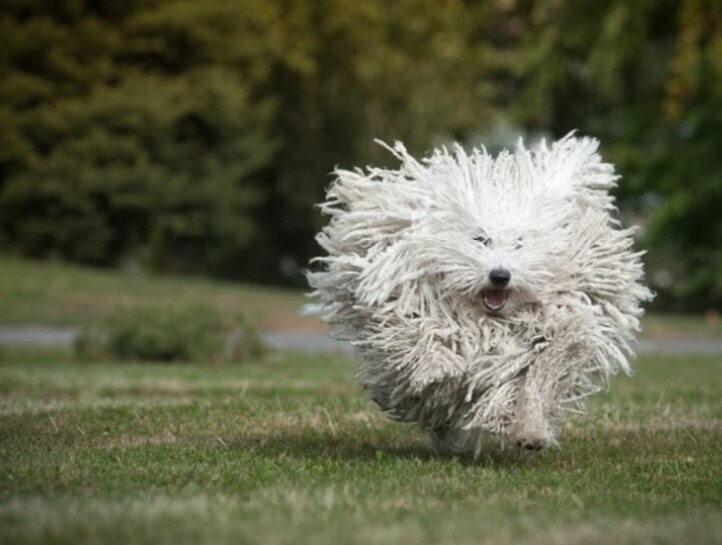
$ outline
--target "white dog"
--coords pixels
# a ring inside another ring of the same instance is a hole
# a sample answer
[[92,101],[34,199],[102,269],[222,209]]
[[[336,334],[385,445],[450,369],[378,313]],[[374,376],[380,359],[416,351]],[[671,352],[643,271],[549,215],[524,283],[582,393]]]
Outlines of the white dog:
[[514,153],[503,152],[494,159],[485,150],[439,149],[421,163],[408,155],[401,142],[390,149],[401,162],[400,169],[338,170],[321,209],[331,219],[316,239],[329,255],[317,258],[323,270],[307,274],[319,304],[312,309],[333,327],[336,337],[351,341],[361,350],[360,377],[372,400],[393,419],[419,423],[436,450],[473,450],[477,455],[484,439],[494,435],[533,451],[555,442],[555,424],[565,412],[584,412],[584,399],[607,384],[608,377],[621,369],[629,373],[630,342],[639,328],[640,303],[653,297],[642,283],[641,252],[633,251],[632,229],[621,229],[608,190],[616,185],[612,166],[601,161],[596,140],[569,136],[555,143],[526,149],[520,141]]

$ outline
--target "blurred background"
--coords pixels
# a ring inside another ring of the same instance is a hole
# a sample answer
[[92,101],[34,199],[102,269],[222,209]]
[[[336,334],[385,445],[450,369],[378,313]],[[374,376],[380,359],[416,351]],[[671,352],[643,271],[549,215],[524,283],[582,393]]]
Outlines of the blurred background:
[[714,313],[722,307],[722,3],[717,0],[363,0],[4,0],[0,13],[0,243],[3,254],[137,272],[201,276],[302,288],[302,269],[318,250],[313,237],[324,221],[313,205],[321,200],[333,168],[394,163],[373,139],[403,140],[415,155],[456,140],[466,146],[485,144],[493,153],[522,136],[528,141],[560,137],[572,130],[601,139],[604,158],[615,163],[622,180],[616,196],[624,221],[641,225],[639,247],[647,249],[648,280],[658,294],[654,310]]

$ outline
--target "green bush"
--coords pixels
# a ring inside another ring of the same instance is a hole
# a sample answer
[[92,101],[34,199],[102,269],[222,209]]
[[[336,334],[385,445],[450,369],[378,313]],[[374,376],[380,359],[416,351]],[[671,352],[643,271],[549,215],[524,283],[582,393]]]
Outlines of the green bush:
[[255,330],[240,319],[230,322],[211,306],[165,306],[161,307],[136,307],[119,311],[99,329],[87,329],[76,339],[75,348],[78,355],[85,359],[100,359],[109,358],[123,360],[165,362],[190,361],[216,362],[221,361],[244,361],[261,357],[264,351],[263,343]]

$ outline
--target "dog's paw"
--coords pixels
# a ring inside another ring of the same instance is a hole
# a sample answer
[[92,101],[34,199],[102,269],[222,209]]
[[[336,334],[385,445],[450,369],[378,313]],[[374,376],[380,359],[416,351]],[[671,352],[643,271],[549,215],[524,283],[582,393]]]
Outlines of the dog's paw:
[[544,449],[546,445],[546,441],[542,439],[536,438],[521,438],[517,440],[517,446],[522,449],[529,451],[540,451]]

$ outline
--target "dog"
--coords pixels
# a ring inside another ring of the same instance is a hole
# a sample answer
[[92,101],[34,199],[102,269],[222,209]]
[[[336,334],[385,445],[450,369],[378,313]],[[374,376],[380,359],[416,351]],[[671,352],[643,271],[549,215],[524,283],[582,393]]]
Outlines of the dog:
[[436,452],[472,451],[477,456],[491,438],[532,451],[556,444],[558,426],[566,413],[584,413],[586,397],[607,386],[609,377],[621,370],[631,374],[628,358],[642,312],[641,304],[654,296],[643,284],[642,252],[634,251],[633,228],[621,228],[611,191],[617,181],[613,166],[601,160],[596,139],[576,137],[573,132],[559,141],[527,148],[520,139],[515,149],[493,157],[482,148],[467,153],[461,146],[438,149],[419,162],[398,141],[392,148],[381,142],[400,162],[398,169],[337,170],[320,209],[330,220],[316,237],[325,254],[311,261],[317,269],[306,272],[316,302],[310,310],[331,326],[335,337],[352,342],[361,352],[357,375],[371,399],[393,420],[418,423]]

